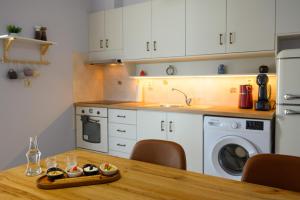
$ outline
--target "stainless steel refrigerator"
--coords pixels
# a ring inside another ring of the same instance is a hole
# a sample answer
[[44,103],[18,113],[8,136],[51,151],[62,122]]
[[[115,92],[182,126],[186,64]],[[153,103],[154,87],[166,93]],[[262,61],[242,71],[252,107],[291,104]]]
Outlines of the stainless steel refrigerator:
[[277,98],[276,117],[276,121],[275,152],[281,154],[285,154],[289,155],[300,156],[300,49],[293,49],[291,50],[285,50],[279,53],[277,57]]

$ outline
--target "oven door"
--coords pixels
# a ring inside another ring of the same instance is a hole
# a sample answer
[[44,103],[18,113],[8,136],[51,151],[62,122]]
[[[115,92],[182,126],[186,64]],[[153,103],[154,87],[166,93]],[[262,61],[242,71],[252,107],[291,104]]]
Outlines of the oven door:
[[95,117],[90,116],[88,117],[80,115],[76,115],[76,141],[77,147],[103,152],[108,152],[108,143],[107,118]]

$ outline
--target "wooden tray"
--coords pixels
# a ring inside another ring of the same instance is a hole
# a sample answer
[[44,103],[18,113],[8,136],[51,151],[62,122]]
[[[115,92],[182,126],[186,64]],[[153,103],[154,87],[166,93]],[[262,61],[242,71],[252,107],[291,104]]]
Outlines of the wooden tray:
[[119,170],[118,173],[114,175],[110,176],[99,175],[89,176],[84,176],[72,178],[70,178],[64,177],[66,178],[59,179],[52,181],[49,180],[46,175],[45,175],[41,177],[37,180],[36,184],[38,188],[47,190],[52,189],[57,189],[73,187],[85,186],[90,185],[103,184],[113,182],[119,180],[121,176]]

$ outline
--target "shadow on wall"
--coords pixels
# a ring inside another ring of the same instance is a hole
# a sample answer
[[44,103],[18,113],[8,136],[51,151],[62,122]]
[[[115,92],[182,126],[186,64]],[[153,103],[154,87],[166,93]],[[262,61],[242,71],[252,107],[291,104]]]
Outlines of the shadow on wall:
[[[42,158],[53,155],[59,153],[71,150],[75,148],[75,137],[74,128],[72,129],[68,126],[66,126],[66,123],[74,126],[74,118],[71,116],[74,116],[74,108],[72,105],[68,108],[38,136],[38,142],[39,148],[42,154]],[[28,151],[29,143],[29,137],[28,140],[21,144],[25,147],[14,157],[15,158],[6,165],[2,169],[10,168],[27,162],[25,153]],[[65,137],[61,137],[62,134]],[[2,168],[0,165],[0,171]]]

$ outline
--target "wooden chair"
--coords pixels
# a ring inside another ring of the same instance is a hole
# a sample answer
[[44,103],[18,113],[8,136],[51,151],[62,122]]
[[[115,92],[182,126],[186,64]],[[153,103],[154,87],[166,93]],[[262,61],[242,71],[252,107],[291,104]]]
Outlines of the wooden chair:
[[242,179],[242,181],[257,184],[273,187],[289,190],[293,191],[300,192],[300,158],[292,156],[271,154],[258,154],[258,155],[251,157],[247,162],[244,168]]
[[186,170],[186,158],[184,150],[180,145],[174,142],[159,140],[144,140],[137,142],[135,146],[131,155],[131,159],[146,162],[152,163],[180,169]]

